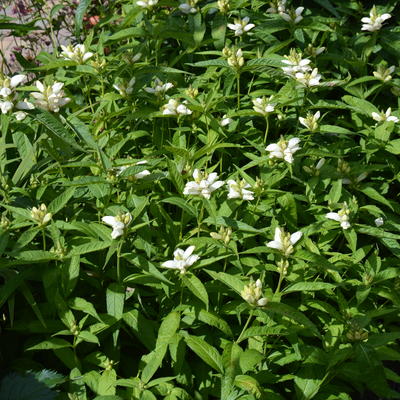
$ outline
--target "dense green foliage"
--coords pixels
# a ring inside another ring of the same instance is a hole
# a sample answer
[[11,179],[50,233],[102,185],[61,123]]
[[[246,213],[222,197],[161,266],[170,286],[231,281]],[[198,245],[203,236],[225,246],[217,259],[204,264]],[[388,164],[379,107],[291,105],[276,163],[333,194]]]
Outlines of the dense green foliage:
[[[148,1],[122,0],[98,3],[82,0],[75,9],[75,24],[70,29],[85,48],[80,54],[72,47],[41,53],[33,61],[17,56],[25,81],[0,80],[11,92],[1,92],[0,187],[0,282],[2,383],[0,397],[13,385],[24,395],[24,382],[43,395],[34,399],[108,400],[197,399],[294,399],[343,400],[364,398],[369,393],[382,398],[400,398],[396,386],[400,383],[399,310],[400,206],[397,201],[400,176],[399,97],[400,29],[396,22],[397,1],[387,1],[373,9],[373,3],[342,0],[318,0],[303,2],[303,12],[298,1],[273,6],[263,1],[188,2],[183,8],[177,1],[163,0],[147,8]],[[372,11],[371,19],[390,12],[391,16],[361,31],[361,19]],[[63,9],[59,7],[51,13],[50,21]]]

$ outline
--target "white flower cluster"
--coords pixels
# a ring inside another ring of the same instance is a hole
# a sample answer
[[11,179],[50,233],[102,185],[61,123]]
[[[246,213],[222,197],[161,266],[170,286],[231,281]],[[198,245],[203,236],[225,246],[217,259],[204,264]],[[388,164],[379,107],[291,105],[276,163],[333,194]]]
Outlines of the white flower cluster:
[[76,62],[80,64],[83,64],[92,57],[93,57],[94,53],[85,51],[87,50],[84,44],[76,44],[75,46],[69,45],[65,46],[61,45],[62,50],[63,50],[60,55],[66,60],[71,60]]
[[255,27],[255,25],[251,23],[249,23],[249,17],[245,17],[242,19],[240,18],[234,19],[234,24],[227,24],[228,28],[234,31],[235,36],[241,36],[245,33],[251,30],[251,29]]
[[269,158],[275,158],[282,159],[291,164],[293,163],[294,159],[293,154],[301,148],[299,147],[300,139],[298,138],[292,138],[287,141],[282,137],[277,143],[271,144],[266,147],[266,151],[270,152]]
[[[126,165],[120,166],[115,168],[116,172],[116,175],[119,176],[128,168],[131,166],[133,166],[144,165],[148,163],[147,160],[142,160],[130,165]],[[140,179],[142,179],[147,176],[151,174],[150,171],[147,170],[147,169],[133,175],[133,176],[135,180]]]
[[[194,169],[193,176],[194,180],[186,183],[183,193],[185,195],[193,195],[202,197],[208,199],[211,197],[211,193],[223,186],[226,182],[218,180],[218,174],[214,172],[209,174],[203,172],[198,169]],[[229,190],[228,199],[254,200],[254,196],[252,191],[248,190],[251,186],[244,180],[235,181],[231,179],[227,181],[227,186]]]
[[306,118],[302,117],[299,117],[299,121],[301,124],[312,132],[316,131],[318,128],[318,120],[320,117],[320,111],[318,111],[314,114],[310,113],[307,114]]
[[302,232],[298,231],[292,234],[285,232],[283,228],[276,227],[275,231],[274,240],[267,243],[266,242],[266,246],[274,249],[278,250],[286,257],[293,253],[294,249],[294,245],[300,240],[302,236]]
[[341,227],[345,230],[350,228],[351,226],[349,220],[349,218],[350,210],[349,210],[346,202],[344,202],[342,209],[340,209],[337,213],[335,212],[330,212],[326,214],[326,218],[331,219],[335,221],[340,222]]
[[372,112],[371,115],[374,120],[378,122],[383,122],[387,121],[397,123],[399,122],[399,118],[395,116],[391,115],[391,108],[389,107],[384,113],[383,111],[380,113]]
[[152,87],[147,87],[143,89],[148,93],[153,94],[154,94],[158,96],[162,96],[170,89],[174,87],[174,86],[171,82],[164,83],[158,78],[156,77],[153,83]]
[[255,283],[252,279],[251,279],[250,283],[244,287],[241,293],[242,298],[251,305],[254,306],[264,307],[267,303],[267,298],[263,297],[262,283],[260,279],[257,279]]
[[264,97],[260,97],[252,100],[253,106],[254,111],[264,116],[266,116],[275,110],[275,104],[269,102],[272,100],[272,96],[268,99]]
[[116,217],[112,216],[106,216],[102,217],[102,221],[106,224],[112,227],[112,231],[111,236],[112,239],[115,239],[121,236],[125,233],[127,227],[128,227],[132,220],[132,216],[128,211],[128,213],[117,215]]
[[34,206],[31,210],[31,216],[34,221],[41,227],[44,227],[52,218],[52,214],[47,212],[47,207],[45,204],[41,204],[38,208]]
[[285,74],[295,79],[304,86],[309,87],[318,86],[320,83],[321,76],[318,72],[317,68],[312,69],[310,65],[311,61],[307,58],[303,59],[302,57],[302,53],[297,53],[295,49],[291,49],[289,55],[284,57],[287,59],[281,61],[288,66],[282,67]]
[[169,260],[161,264],[163,267],[171,269],[178,269],[181,274],[185,274],[188,267],[194,264],[199,258],[199,256],[195,254],[192,254],[195,249],[195,246],[190,246],[185,250],[179,248],[175,250],[173,254],[175,259]]
[[153,7],[157,5],[158,1],[159,0],[140,0],[136,2],[136,6],[137,5],[145,9],[151,10]]
[[54,82],[50,87],[44,84],[39,81],[36,81],[36,86],[39,92],[32,92],[31,95],[36,99],[35,105],[40,108],[50,111],[55,112],[59,112],[60,108],[61,107],[69,103],[71,99],[67,97],[62,89],[65,84],[58,82]]
[[162,108],[162,114],[165,115],[172,115],[176,116],[183,115],[188,115],[192,114],[192,111],[184,104],[187,102],[180,103],[175,99],[171,98]]
[[361,20],[362,24],[363,22],[361,30],[363,30],[373,32],[377,31],[381,29],[384,22],[385,21],[391,18],[391,14],[387,13],[382,14],[378,14],[375,6],[374,5],[370,11],[369,16],[370,17],[363,17]]
[[194,14],[198,12],[196,5],[198,0],[189,0],[186,2],[182,3],[179,5],[179,9],[182,13],[187,14]]
[[[17,74],[10,78],[10,77],[4,75],[0,75],[0,109],[3,114],[7,114],[15,108],[18,110],[30,110],[34,108],[33,104],[32,104],[25,99],[24,101],[17,101],[17,95],[15,91],[16,87],[18,86],[26,81],[26,76],[21,74]],[[18,111],[13,114],[17,120],[23,120],[27,114],[22,111]]]
[[126,97],[131,94],[132,94],[133,90],[133,87],[136,81],[135,77],[133,77],[126,83],[113,84],[113,87],[118,91],[121,96]]

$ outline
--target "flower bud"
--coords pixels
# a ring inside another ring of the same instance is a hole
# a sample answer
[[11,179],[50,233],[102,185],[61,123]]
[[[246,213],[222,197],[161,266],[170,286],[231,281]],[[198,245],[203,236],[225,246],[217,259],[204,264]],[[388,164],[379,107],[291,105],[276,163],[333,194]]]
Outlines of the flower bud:
[[262,297],[263,292],[262,291],[262,283],[260,279],[259,279],[255,282],[251,279],[250,283],[244,287],[245,288],[241,291],[241,295],[243,299],[253,306],[258,306],[262,307],[266,305],[268,301],[266,298]]
[[52,219],[52,215],[51,213],[47,213],[47,207],[46,205],[42,203],[39,207],[40,208],[33,207],[31,210],[31,215],[32,219],[36,221],[38,225],[42,227],[46,225]]

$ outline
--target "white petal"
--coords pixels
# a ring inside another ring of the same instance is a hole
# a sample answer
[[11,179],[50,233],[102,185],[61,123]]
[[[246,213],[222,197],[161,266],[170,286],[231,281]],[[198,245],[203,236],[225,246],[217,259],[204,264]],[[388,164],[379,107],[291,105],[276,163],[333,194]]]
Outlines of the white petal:
[[102,216],[102,221],[106,224],[113,227],[118,222],[119,222],[115,217],[111,216],[104,216],[103,218]]
[[13,87],[13,88],[17,86],[26,80],[26,76],[24,75],[16,75],[11,78],[10,83],[11,87]]
[[298,231],[294,233],[293,233],[290,238],[290,241],[292,245],[293,245],[300,240],[302,236],[302,232]]
[[173,269],[179,269],[179,267],[177,265],[176,261],[173,260],[169,260],[163,263],[162,264],[163,267]]
[[124,229],[122,228],[115,228],[115,226],[111,234],[112,239],[115,239],[123,235],[124,231]]
[[184,251],[183,258],[186,259],[192,254],[195,248],[195,246],[193,245],[191,246],[190,246]]
[[341,218],[338,213],[331,212],[329,213],[325,214],[326,218],[334,220],[340,222],[341,220]]
[[267,246],[267,247],[276,249],[281,250],[282,250],[283,246],[282,248],[282,243],[280,242],[275,241],[271,241],[266,244]]

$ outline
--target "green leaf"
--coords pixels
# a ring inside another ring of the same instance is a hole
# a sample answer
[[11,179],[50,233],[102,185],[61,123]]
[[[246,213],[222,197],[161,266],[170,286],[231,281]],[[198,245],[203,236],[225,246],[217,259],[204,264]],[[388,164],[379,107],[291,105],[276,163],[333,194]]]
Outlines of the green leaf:
[[180,314],[176,312],[172,312],[165,317],[160,326],[158,333],[155,350],[147,356],[149,359],[145,367],[142,372],[141,379],[144,383],[148,383],[161,364],[167,350],[169,344],[174,336],[176,332],[179,328],[180,322]]
[[69,187],[62,193],[53,200],[52,200],[48,206],[48,211],[54,215],[55,214],[63,208],[69,201],[73,196],[75,192],[76,188],[74,187]]
[[234,382],[235,386],[236,386],[250,393],[256,397],[257,399],[261,397],[263,394],[262,389],[258,381],[254,378],[250,376],[246,375],[237,375],[235,378]]
[[385,197],[378,193],[378,191],[373,188],[374,187],[368,186],[362,189],[361,188],[361,192],[368,196],[370,198],[388,207],[393,211],[393,207],[390,203]]
[[160,202],[162,202],[175,205],[182,209],[184,211],[189,215],[194,217],[197,218],[197,211],[194,207],[189,204],[188,204],[186,200],[178,197],[171,197],[164,199]]
[[269,302],[263,310],[268,314],[272,313],[273,314],[278,314],[286,317],[291,319],[299,324],[304,326],[312,331],[316,336],[321,337],[320,333],[314,323],[309,320],[304,314],[292,307],[286,304],[273,302]]
[[285,288],[283,292],[285,293],[289,293],[299,291],[303,292],[310,291],[329,290],[333,289],[337,286],[335,285],[330,283],[320,282],[297,282]]
[[209,300],[208,296],[207,291],[202,282],[196,276],[191,273],[186,273],[188,274],[183,275],[182,279],[185,286],[198,298],[205,304],[208,309],[209,304]]
[[65,340],[60,338],[51,338],[49,339],[41,342],[35,345],[29,347],[25,350],[31,351],[36,350],[48,350],[59,349],[63,348],[72,347],[72,344]]
[[118,320],[122,318],[125,298],[125,292],[124,287],[116,283],[111,283],[108,287],[106,293],[106,297],[107,313],[118,319]]
[[195,353],[207,364],[214,369],[221,373],[223,372],[223,367],[221,355],[219,353],[215,348],[199,337],[187,334],[183,335],[183,336],[186,343],[194,353]]
[[240,294],[244,287],[244,282],[240,281],[242,280],[236,276],[232,275],[222,272],[217,272],[210,270],[205,270],[212,278],[217,280],[223,283],[228,286],[235,291],[240,295]]
[[65,145],[67,149],[73,149],[81,151],[84,151],[81,146],[77,144],[74,138],[70,133],[64,126],[59,119],[49,112],[42,109],[32,116],[46,127],[48,133],[52,138],[57,140],[61,142]]
[[84,16],[88,9],[92,1],[93,0],[80,0],[76,10],[75,13],[75,38],[79,38],[82,27],[83,20]]

